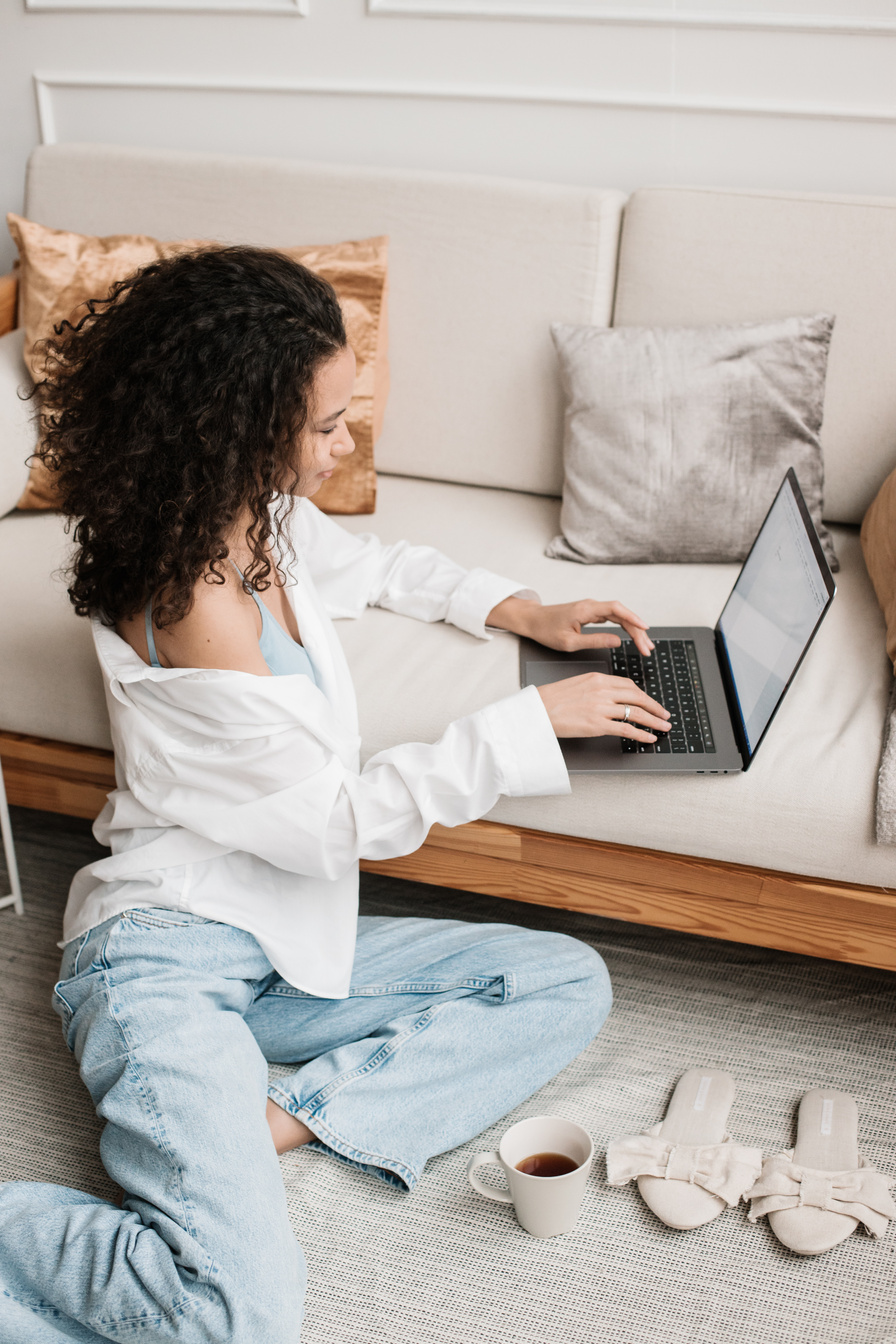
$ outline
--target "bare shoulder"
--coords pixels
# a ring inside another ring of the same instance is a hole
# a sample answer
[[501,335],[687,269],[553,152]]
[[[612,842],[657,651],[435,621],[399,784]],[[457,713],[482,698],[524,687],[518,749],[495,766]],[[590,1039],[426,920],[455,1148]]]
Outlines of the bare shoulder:
[[[199,579],[194,590],[193,604],[185,617],[176,624],[161,630],[154,626],[153,633],[158,657],[163,666],[243,671],[259,675],[271,675],[259,649],[261,618],[253,598],[244,591],[237,574],[227,565],[223,583]],[[120,623],[119,632],[146,662],[150,661],[142,615]]]

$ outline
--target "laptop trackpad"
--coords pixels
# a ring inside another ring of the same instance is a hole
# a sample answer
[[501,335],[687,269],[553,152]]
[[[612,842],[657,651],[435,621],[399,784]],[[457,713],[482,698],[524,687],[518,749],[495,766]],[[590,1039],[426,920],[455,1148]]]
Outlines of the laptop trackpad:
[[539,661],[527,660],[525,664],[525,684],[538,686],[577,676],[592,673],[610,674],[612,665],[608,656],[606,659],[559,661]]

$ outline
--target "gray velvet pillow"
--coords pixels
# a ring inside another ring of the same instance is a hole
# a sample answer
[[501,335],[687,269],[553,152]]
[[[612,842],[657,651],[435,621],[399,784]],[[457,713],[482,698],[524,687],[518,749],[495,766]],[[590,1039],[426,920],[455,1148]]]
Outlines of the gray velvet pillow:
[[557,324],[552,327],[565,395],[564,480],[560,535],[547,547],[546,555],[588,563],[688,562],[736,561],[745,558],[788,467],[794,468],[832,569],[838,568],[830,536],[822,523],[823,465],[820,440],[827,361],[834,317],[821,314],[741,325],[692,328],[606,328]]

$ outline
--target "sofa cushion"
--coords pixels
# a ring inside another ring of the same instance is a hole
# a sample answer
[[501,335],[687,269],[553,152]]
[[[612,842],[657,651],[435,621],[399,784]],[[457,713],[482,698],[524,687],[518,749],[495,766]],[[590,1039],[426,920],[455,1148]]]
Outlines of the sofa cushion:
[[66,563],[71,550],[63,518],[55,512],[15,512],[0,520],[0,570],[8,579],[0,588],[0,729],[94,747],[112,747],[103,691],[88,621],[75,615],[68,598],[65,581],[58,572]]
[[[860,533],[864,559],[886,623],[886,651],[896,673],[896,469],[887,478],[865,516]],[[876,803],[876,830],[878,842],[896,845],[896,680],[892,684],[887,724],[881,754]]]
[[610,320],[619,226],[624,196],[619,192],[479,177],[87,145],[40,146],[30,157],[25,212],[49,226],[100,234],[142,232],[161,237],[205,237],[277,247],[305,238],[325,242],[384,233],[390,236],[390,358],[394,383],[377,459],[380,470],[560,495],[562,400],[549,330],[550,321],[605,324]]
[[22,492],[29,474],[27,459],[35,449],[37,436],[34,421],[34,402],[20,398],[19,391],[31,389],[31,381],[24,359],[22,330],[18,328],[0,337],[0,518],[14,508]]
[[[339,297],[349,341],[357,358],[357,379],[346,419],[356,450],[340,472],[320,488],[317,498],[318,506],[330,513],[373,513],[375,506],[374,444],[381,431],[389,384],[386,307],[388,238],[381,237],[317,247],[284,246],[283,252],[331,282]],[[105,298],[113,285],[149,263],[207,245],[198,240],[163,242],[149,236],[132,234],[97,236],[50,228],[10,213],[6,219],[20,255],[20,313],[25,333],[25,360],[35,381],[46,374],[46,356],[40,344],[63,320],[75,323],[85,316],[88,300]],[[53,475],[39,458],[34,463],[18,507],[26,509],[56,508],[58,503]]]
[[[746,774],[719,777],[575,776],[570,797],[505,799],[491,815],[496,822],[860,883],[892,886],[893,854],[872,840],[875,781],[891,668],[885,653],[883,621],[861,557],[857,530],[837,528],[833,534],[841,562],[837,596],[751,768]],[[433,543],[467,565],[481,564],[530,584],[549,602],[594,596],[620,600],[653,623],[715,623],[739,569],[736,565],[583,566],[544,557],[543,549],[557,530],[559,502],[530,495],[382,476],[375,531],[383,539]],[[16,580],[0,588],[0,728],[101,747],[110,745],[103,695],[87,622],[73,614],[61,580],[46,577],[64,561],[68,547],[59,515],[14,513],[0,523],[0,568]],[[502,632],[483,642],[451,626],[422,624],[372,608],[359,620],[336,623],[357,687],[365,757],[404,740],[434,741],[453,719],[513,692],[519,684],[517,639]],[[371,520],[353,516],[339,521],[353,532],[371,531]]]
[[857,525],[896,460],[896,274],[896,200],[777,193],[667,188],[636,191],[626,206],[613,322],[617,326],[674,326],[761,320],[798,313],[828,312],[837,316],[829,364],[822,440],[825,466],[825,519]]
[[553,325],[566,400],[561,534],[550,543],[548,556],[586,563],[716,562],[745,559],[788,468],[794,468],[831,569],[838,568],[831,540],[822,521],[823,471],[819,437],[832,317],[823,314],[758,323],[688,328],[606,328]]
[[886,648],[896,673],[896,468],[887,478],[864,517],[860,534],[865,562],[886,622]]

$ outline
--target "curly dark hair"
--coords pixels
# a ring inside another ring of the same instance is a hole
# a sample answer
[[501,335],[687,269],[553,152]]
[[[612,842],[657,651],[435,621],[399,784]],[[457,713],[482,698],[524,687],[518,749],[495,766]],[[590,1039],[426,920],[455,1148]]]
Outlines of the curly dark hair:
[[136,614],[155,596],[154,620],[160,629],[178,622],[190,609],[197,579],[224,583],[220,565],[228,557],[227,532],[246,509],[251,517],[247,538],[253,556],[245,578],[256,591],[269,587],[272,566],[265,552],[272,538],[278,541],[300,479],[299,445],[312,408],[309,404],[316,371],[347,345],[339,302],[330,284],[287,257],[272,251],[236,246],[207,248],[156,261],[114,286],[107,299],[93,300],[78,325],[64,322],[44,344],[48,376],[34,388],[42,426],[38,455],[52,474],[78,548],[67,574],[71,601],[79,615],[98,614],[109,624]]

